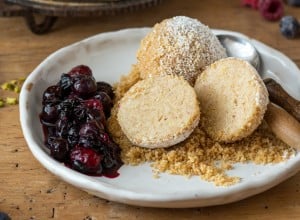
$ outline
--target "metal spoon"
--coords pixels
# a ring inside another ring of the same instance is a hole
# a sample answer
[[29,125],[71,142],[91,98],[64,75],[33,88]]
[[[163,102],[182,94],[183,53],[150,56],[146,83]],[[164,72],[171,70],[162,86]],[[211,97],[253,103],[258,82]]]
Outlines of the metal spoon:
[[[269,104],[267,111],[264,118],[274,134],[287,144],[300,150],[300,125],[298,121],[300,121],[299,114],[300,116],[300,102],[289,95],[275,80],[271,79],[265,79],[264,81],[268,89],[269,95],[271,101],[285,109],[286,111],[282,109],[277,107],[272,103]],[[217,36],[220,42],[226,50],[228,56],[240,58],[247,61],[254,66],[260,74],[261,61],[259,53],[256,49],[250,42],[243,38],[238,37],[233,35],[225,34],[219,34]],[[294,117],[290,116],[291,113]]]
[[255,47],[248,41],[242,38],[233,35],[225,34],[219,34],[217,36],[219,40],[222,45],[226,50],[228,56],[240,58],[247,61],[251,64],[256,68],[259,73],[260,70],[260,62],[261,62],[259,54]]

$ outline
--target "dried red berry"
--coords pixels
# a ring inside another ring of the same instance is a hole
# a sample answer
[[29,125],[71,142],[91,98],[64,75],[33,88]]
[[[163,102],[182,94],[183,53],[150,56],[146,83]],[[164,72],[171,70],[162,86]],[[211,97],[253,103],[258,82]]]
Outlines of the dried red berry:
[[259,10],[262,16],[266,19],[271,21],[275,21],[280,19],[283,16],[284,12],[284,6],[282,1],[280,0],[260,0],[259,3]]
[[250,7],[254,9],[258,9],[259,1],[260,0],[242,0],[241,3],[243,6]]

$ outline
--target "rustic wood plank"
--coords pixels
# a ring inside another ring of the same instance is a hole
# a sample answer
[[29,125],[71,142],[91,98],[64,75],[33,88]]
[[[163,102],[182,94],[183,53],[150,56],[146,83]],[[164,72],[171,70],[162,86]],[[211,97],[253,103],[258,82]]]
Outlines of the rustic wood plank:
[[10,17],[11,16],[22,16],[24,15],[24,11],[22,7],[18,5],[10,4],[5,3],[5,0],[0,0],[0,16]]
[[[207,220],[230,219],[256,219],[273,220],[300,219],[300,173],[277,186],[263,193],[241,201],[226,205],[202,208],[184,209],[160,209],[135,207],[107,201],[88,194],[60,180],[42,167],[32,155],[27,147],[20,128],[18,106],[11,106],[0,109],[0,211],[5,211],[14,219],[141,219],[145,220],[160,219],[200,219]],[[279,34],[278,22],[269,22],[264,20],[257,11],[239,6],[241,1],[234,1],[204,0],[200,1],[188,0],[168,0],[155,7],[123,15],[97,17],[69,18],[59,19],[50,33],[40,36],[31,33],[26,26],[23,18],[0,18],[0,26],[1,30],[0,39],[0,83],[13,79],[26,76],[44,59],[51,53],[62,47],[96,34],[131,27],[151,26],[162,19],[176,15],[185,15],[197,18],[212,28],[227,29],[240,32],[257,39],[279,50],[290,57],[300,68],[300,39],[287,40]],[[286,13],[299,17],[299,8],[285,6]],[[1,91],[0,96],[7,95]]]

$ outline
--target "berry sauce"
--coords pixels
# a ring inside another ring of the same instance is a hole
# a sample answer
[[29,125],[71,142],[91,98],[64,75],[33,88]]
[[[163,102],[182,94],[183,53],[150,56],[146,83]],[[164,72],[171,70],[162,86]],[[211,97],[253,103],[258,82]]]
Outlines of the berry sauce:
[[40,120],[43,127],[46,147],[50,150],[50,155],[56,160],[63,163],[68,167],[82,173],[93,176],[105,176],[111,178],[119,176],[118,170],[123,164],[120,157],[121,149],[110,137],[106,129],[106,119],[110,116],[114,95],[111,85],[105,82],[97,82],[93,76],[92,71],[88,66],[80,65],[73,68],[67,73],[62,74],[59,82],[55,85],[50,86],[44,91],[42,102],[43,106],[40,115]]

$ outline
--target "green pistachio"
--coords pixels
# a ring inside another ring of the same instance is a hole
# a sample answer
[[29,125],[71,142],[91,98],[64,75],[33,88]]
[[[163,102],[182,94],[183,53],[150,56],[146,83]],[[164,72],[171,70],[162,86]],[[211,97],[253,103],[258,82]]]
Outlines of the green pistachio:
[[9,83],[13,85],[17,85],[19,81],[17,80],[11,80]]
[[1,99],[0,100],[0,107],[4,107],[5,105],[4,101]]
[[25,83],[23,82],[27,79],[24,77],[19,78],[18,80],[20,84]]
[[16,93],[20,93],[21,89],[21,87],[19,86],[15,86],[14,89],[15,94]]
[[1,88],[4,90],[13,91],[14,89],[14,85],[8,82],[5,82],[5,83],[1,85]]
[[6,100],[6,104],[13,105],[19,104],[18,103],[18,102],[17,98],[7,97]]
[[[2,90],[12,91],[13,92],[19,94],[21,90],[22,85],[25,80],[25,78],[21,78],[14,80],[9,80],[11,81],[7,82],[4,83],[0,86]],[[6,105],[14,105],[18,104],[18,98],[8,97],[4,98],[6,99],[0,98],[0,107],[4,107]]]

